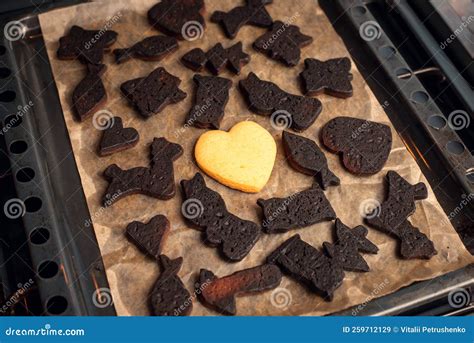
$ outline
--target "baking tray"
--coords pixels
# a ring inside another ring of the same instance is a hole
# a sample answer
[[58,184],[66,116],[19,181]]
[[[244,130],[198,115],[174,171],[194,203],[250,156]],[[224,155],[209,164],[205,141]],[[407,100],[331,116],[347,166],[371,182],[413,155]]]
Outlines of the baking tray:
[[[50,68],[36,14],[40,9],[33,7],[28,14],[1,16],[2,26],[8,23],[20,23],[20,38],[14,40],[3,38],[4,53],[0,58],[1,67],[11,69],[12,74],[1,80],[0,101],[4,92],[15,91],[15,97],[8,93],[0,115],[4,128],[11,120],[8,115],[16,112],[34,97],[34,104],[27,114],[21,116],[21,123],[4,132],[5,147],[9,150],[13,142],[24,141],[29,148],[23,153],[8,153],[11,165],[11,173],[15,178],[22,168],[32,168],[35,177],[27,182],[14,181],[18,199],[39,198],[43,205],[35,212],[28,212],[23,216],[22,227],[27,238],[38,225],[49,229],[50,238],[44,245],[29,244],[32,266],[36,272],[45,261],[55,262],[59,270],[54,276],[46,278],[39,277],[37,286],[43,307],[47,309],[46,314],[79,315],[115,315],[113,304],[109,299],[110,295],[102,261],[93,230],[87,219],[90,215],[86,204],[58,96]],[[472,193],[472,184],[466,176],[466,168],[472,161],[472,154],[454,155],[446,149],[446,142],[455,140],[465,145],[454,132],[447,127],[432,131],[427,120],[432,114],[441,112],[417,77],[413,76],[406,80],[400,80],[396,71],[412,69],[386,35],[381,35],[381,40],[367,42],[357,35],[361,24],[368,20],[375,21],[381,28],[387,26],[371,13],[375,5],[386,6],[383,1],[364,2],[358,1],[325,1],[320,4],[344,40],[363,75],[381,103],[388,99],[395,105],[386,111],[392,122],[429,181],[445,211],[449,213],[458,205],[464,195]],[[453,313],[449,300],[454,291],[467,291],[471,300],[474,281],[474,266],[469,266],[431,280],[416,283],[390,295],[374,300],[369,299],[360,310],[350,309],[336,314],[359,315],[444,314]],[[470,205],[452,220],[467,248],[473,253],[472,227],[473,209]],[[52,6],[74,4],[82,1],[55,2]],[[406,121],[418,123],[406,127]],[[421,105],[416,99],[426,99]]]

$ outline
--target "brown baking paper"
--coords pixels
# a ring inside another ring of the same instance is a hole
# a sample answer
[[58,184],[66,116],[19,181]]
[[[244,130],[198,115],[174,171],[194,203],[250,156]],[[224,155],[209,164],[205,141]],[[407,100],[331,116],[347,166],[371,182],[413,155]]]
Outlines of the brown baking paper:
[[[181,41],[179,50],[161,62],[130,61],[121,65],[114,64],[112,54],[107,54],[105,59],[108,69],[103,78],[109,99],[105,109],[123,118],[124,125],[134,127],[140,132],[140,142],[136,148],[107,157],[99,158],[96,152],[101,133],[90,121],[79,123],[74,120],[70,100],[73,89],[85,74],[85,67],[76,61],[61,61],[56,58],[58,40],[74,25],[99,30],[106,27],[120,33],[114,48],[128,47],[144,38],[159,33],[147,23],[146,13],[156,0],[116,0],[84,4],[39,15],[41,26],[60,97],[76,160],[107,274],[116,309],[119,315],[149,315],[148,294],[159,273],[157,263],[147,258],[123,237],[126,225],[133,220],[147,221],[156,214],[165,214],[171,220],[171,231],[162,252],[173,258],[184,256],[184,264],[179,274],[191,293],[200,269],[206,268],[221,276],[263,263],[269,253],[290,236],[299,233],[305,241],[319,248],[323,242],[332,240],[333,223],[327,222],[283,234],[263,235],[247,257],[239,263],[228,263],[220,258],[216,249],[202,244],[201,233],[185,223],[180,213],[182,198],[180,192],[171,200],[163,201],[140,195],[131,196],[106,209],[101,208],[101,200],[107,185],[101,174],[108,165],[116,163],[123,169],[148,165],[149,145],[153,138],[162,136],[183,146],[185,153],[175,164],[176,183],[183,179],[189,179],[199,170],[194,161],[193,148],[198,138],[205,130],[183,127],[185,117],[191,106],[194,93],[193,72],[182,65],[179,60],[184,53],[198,46],[207,50],[219,41],[226,47],[242,40],[246,52],[251,55],[251,62],[244,67],[240,76],[225,72],[222,76],[232,79],[234,84],[220,129],[227,130],[241,120],[253,120],[269,130],[278,143],[278,156],[269,182],[260,194],[247,194],[230,189],[206,177],[207,185],[221,194],[230,211],[245,219],[261,222],[260,210],[256,204],[257,198],[283,197],[308,188],[313,179],[290,168],[284,157],[281,144],[281,131],[272,127],[269,118],[250,113],[238,89],[238,81],[252,71],[264,80],[271,80],[287,91],[302,94],[296,79],[303,66],[287,68],[252,49],[251,43],[266,30],[245,25],[234,40],[226,39],[219,26],[209,21],[210,15],[217,9],[227,11],[244,2],[235,0],[216,1],[206,0],[206,29],[202,38],[191,42]],[[430,260],[403,260],[396,257],[397,241],[371,228],[367,237],[381,249],[377,255],[364,255],[372,271],[366,273],[347,272],[344,284],[336,291],[333,302],[326,302],[288,277],[284,277],[278,290],[237,298],[238,315],[322,315],[343,309],[395,291],[418,280],[429,279],[464,266],[473,261],[443,212],[425,178],[390,123],[384,111],[353,64],[354,97],[344,100],[322,95],[318,98],[323,102],[323,112],[312,127],[302,135],[315,139],[323,125],[333,117],[344,115],[385,123],[392,127],[393,149],[383,171],[373,176],[357,177],[344,170],[337,155],[326,152],[330,168],[341,180],[340,187],[331,187],[326,194],[337,214],[347,226],[353,227],[362,223],[360,206],[371,199],[383,201],[385,192],[384,177],[388,170],[395,170],[412,183],[425,182],[429,191],[429,199],[417,202],[417,212],[409,219],[433,241],[439,253]],[[305,0],[279,0],[267,7],[274,20],[282,20],[299,26],[303,33],[313,36],[315,42],[302,49],[302,59],[311,57],[325,59],[350,55],[316,2]],[[182,80],[181,87],[189,95],[181,103],[169,106],[161,113],[147,120],[141,118],[120,94],[119,86],[125,81],[146,75],[160,65]],[[192,315],[207,315],[216,314],[195,300]]]

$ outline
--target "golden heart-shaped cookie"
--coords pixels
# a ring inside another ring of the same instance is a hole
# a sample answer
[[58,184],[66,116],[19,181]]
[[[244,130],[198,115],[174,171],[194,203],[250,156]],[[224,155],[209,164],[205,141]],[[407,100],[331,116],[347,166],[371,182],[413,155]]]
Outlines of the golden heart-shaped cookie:
[[195,158],[200,168],[208,175],[226,186],[246,192],[251,193],[255,193],[260,191],[265,186],[269,179],[274,165],[277,151],[275,141],[270,133],[262,127],[256,123],[251,121],[244,121],[237,124],[228,132],[217,130],[209,131],[203,134],[198,140],[195,147]]

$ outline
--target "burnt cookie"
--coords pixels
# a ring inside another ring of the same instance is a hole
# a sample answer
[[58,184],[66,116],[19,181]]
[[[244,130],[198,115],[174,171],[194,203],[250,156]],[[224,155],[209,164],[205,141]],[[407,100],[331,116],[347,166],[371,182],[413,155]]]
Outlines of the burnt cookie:
[[290,67],[295,66],[299,63],[301,54],[301,48],[312,43],[312,37],[305,35],[301,33],[299,27],[280,21],[275,21],[272,26],[271,30],[260,37],[253,43],[253,46],[256,50],[265,54],[270,58],[278,61]]
[[378,250],[377,246],[366,238],[368,232],[367,228],[361,225],[351,229],[344,225],[340,219],[336,219],[335,226],[335,234],[336,238],[335,243],[324,242],[323,246],[331,258],[336,259],[338,263],[345,271],[368,272],[370,269],[367,263],[359,253],[360,252],[373,254],[377,254]]
[[195,34],[192,30],[199,30],[201,35],[205,27],[205,21],[201,13],[204,11],[204,0],[161,0],[148,11],[148,20],[151,25],[158,30],[168,35],[180,39],[184,39]]
[[302,173],[315,177],[322,189],[325,190],[330,186],[340,185],[340,179],[330,171],[324,154],[313,140],[285,131],[284,130],[282,137],[283,146],[287,160],[292,167]]
[[72,96],[72,103],[76,116],[79,121],[84,121],[101,108],[107,102],[107,94],[101,78],[106,69],[106,66],[102,64],[97,65],[89,64],[87,66],[87,73],[84,79],[81,80],[74,90]]
[[84,64],[92,64],[97,65],[102,63],[104,52],[108,47],[115,43],[118,35],[116,32],[108,30],[107,31],[85,30],[78,26],[72,26],[68,34],[60,38],[59,43],[59,47],[57,51],[57,57],[62,60],[70,60],[77,59]]
[[133,147],[138,143],[139,139],[139,135],[137,130],[133,128],[123,128],[123,123],[121,117],[112,117],[105,126],[107,128],[103,131],[103,135],[100,142],[99,147],[99,156],[107,156],[117,152],[123,151],[129,149]]
[[200,173],[197,173],[191,180],[182,180],[181,184],[183,191],[183,198],[182,213],[186,220],[204,233],[203,237],[205,242],[213,246],[219,246],[221,252],[223,256],[231,261],[240,261],[248,254],[260,237],[260,228],[253,222],[241,219],[234,215],[228,212],[224,201],[220,195],[206,186],[204,179]]
[[271,4],[273,0],[245,0],[246,4],[243,6],[239,6],[234,8],[228,12],[216,11],[211,15],[211,22],[220,23],[225,33],[228,38],[235,38],[238,32],[242,26],[247,25],[268,28],[272,26],[273,20],[265,8],[265,5]]
[[334,291],[342,284],[345,275],[343,270],[336,259],[326,256],[323,252],[302,240],[299,235],[294,235],[275,250],[267,259],[267,263],[274,264],[280,267],[283,272],[291,276],[305,285],[312,291],[319,294],[326,300],[332,300]]
[[257,199],[257,204],[262,208],[264,219],[262,225],[266,233],[275,233],[286,232],[290,230],[306,227],[323,221],[327,221],[335,219],[336,215],[331,205],[320,187],[315,183],[311,188],[292,195],[286,198],[272,198],[267,200],[261,199]]
[[183,55],[181,62],[187,67],[195,71],[201,71],[206,66],[209,71],[214,75],[218,75],[226,68],[235,74],[239,75],[242,67],[250,62],[250,56],[243,51],[241,42],[239,42],[226,49],[219,43],[214,46],[206,53],[201,48],[196,48]]
[[240,88],[249,105],[250,109],[254,112],[261,115],[270,116],[275,113],[280,112],[288,116],[287,120],[291,128],[296,131],[302,131],[310,127],[318,117],[322,110],[322,104],[318,99],[290,94],[282,90],[275,84],[271,82],[261,80],[253,73],[249,73],[247,78],[239,82]]
[[109,206],[121,199],[132,194],[144,194],[158,199],[167,200],[172,198],[175,194],[175,184],[174,177],[173,162],[183,154],[183,150],[181,146],[177,144],[169,142],[164,138],[155,138],[151,146],[151,167],[137,167],[127,170],[123,170],[114,164],[106,168],[104,172],[104,176],[109,182],[103,201],[105,207]]
[[185,99],[187,94],[178,88],[181,80],[167,72],[164,68],[160,67],[151,72],[148,76],[131,80],[126,82],[121,85],[121,91],[138,112],[143,118],[148,118],[162,111],[167,105],[177,103]]
[[122,49],[115,49],[113,52],[115,56],[115,60],[118,65],[132,58],[135,58],[147,61],[160,61],[165,57],[178,49],[178,42],[175,38],[162,35],[158,35],[156,36],[148,37],[128,48]]
[[219,129],[220,123],[224,114],[224,110],[229,98],[229,91],[232,86],[232,81],[224,78],[213,76],[203,76],[196,74],[193,79],[196,85],[196,93],[193,107],[188,114],[186,120],[186,125],[207,129]]
[[384,166],[390,153],[392,144],[392,134],[389,126],[371,121],[348,117],[338,117],[331,120],[322,128],[321,135],[323,144],[331,151],[337,153],[341,153],[343,164],[348,171],[357,175],[368,175],[378,173]]
[[160,255],[159,259],[161,264],[162,270],[150,294],[150,305],[153,315],[160,316],[185,316],[190,314],[192,310],[192,297],[177,274],[178,274],[183,262],[183,258],[180,257],[171,261],[166,255]]
[[353,90],[351,82],[353,78],[351,72],[351,62],[349,58],[345,57],[343,58],[336,58],[325,61],[310,58],[305,60],[305,69],[300,75],[304,94],[311,96],[318,95],[323,93],[329,95],[341,98],[347,98],[353,96]]
[[280,284],[282,277],[280,270],[276,265],[268,264],[239,271],[227,276],[218,279],[211,271],[205,269],[201,269],[196,287],[196,293],[203,304],[211,308],[220,313],[228,315],[234,315],[237,313],[235,297],[249,294],[253,294],[276,288]]
[[421,182],[415,185],[410,184],[397,173],[394,171],[387,172],[388,194],[386,200],[371,213],[367,214],[365,219],[368,224],[399,239],[400,241],[400,253],[403,258],[409,259],[418,258],[429,259],[437,253],[432,242],[427,237],[408,222],[407,218],[416,211],[415,200],[426,199],[428,195],[426,185]]
[[166,217],[162,215],[157,215],[151,219],[147,224],[136,221],[131,222],[126,228],[126,237],[137,246],[138,249],[148,256],[157,260],[159,259],[164,241],[170,229],[170,223]]

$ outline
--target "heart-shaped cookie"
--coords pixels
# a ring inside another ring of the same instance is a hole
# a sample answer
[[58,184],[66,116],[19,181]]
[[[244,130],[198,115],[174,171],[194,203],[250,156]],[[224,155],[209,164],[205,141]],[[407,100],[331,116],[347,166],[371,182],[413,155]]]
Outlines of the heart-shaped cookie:
[[337,117],[329,121],[323,128],[321,135],[323,143],[329,150],[342,154],[343,163],[347,170],[356,175],[363,175],[374,174],[380,171],[385,164],[391,151],[392,141],[391,131],[389,126],[371,121],[348,117]]
[[259,192],[269,180],[274,164],[276,156],[276,145],[275,141],[269,132],[255,122],[249,121],[245,121],[237,124],[228,132],[218,130],[208,131],[201,136],[196,144],[195,151],[195,158],[200,168],[208,175],[226,186],[246,192],[251,193]]

